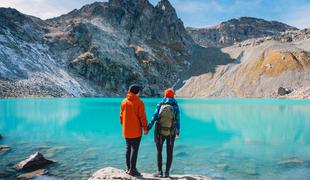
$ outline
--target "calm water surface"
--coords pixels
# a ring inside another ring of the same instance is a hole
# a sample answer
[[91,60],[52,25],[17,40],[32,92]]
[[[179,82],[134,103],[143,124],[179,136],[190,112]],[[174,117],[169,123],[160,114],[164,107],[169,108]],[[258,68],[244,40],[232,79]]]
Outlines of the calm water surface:
[[[172,173],[200,174],[210,176],[216,179],[310,179],[310,101],[304,100],[296,100],[216,99],[178,99],[181,111],[181,137],[176,143]],[[57,163],[47,167],[50,177],[62,179],[86,179],[95,171],[103,167],[111,166],[121,168],[125,168],[124,156],[125,152],[125,143],[121,133],[121,126],[119,122],[119,111],[121,99],[18,99],[0,100],[0,133],[5,137],[0,141],[0,145],[9,145],[12,149],[8,152],[0,155],[0,176],[13,179],[18,173],[11,167],[36,151],[42,152],[46,157],[57,161]],[[155,148],[152,131],[148,136],[143,138],[139,154],[138,168],[141,172],[156,172]],[[156,105],[161,99],[143,99],[146,105],[146,109],[149,120],[154,112]]]

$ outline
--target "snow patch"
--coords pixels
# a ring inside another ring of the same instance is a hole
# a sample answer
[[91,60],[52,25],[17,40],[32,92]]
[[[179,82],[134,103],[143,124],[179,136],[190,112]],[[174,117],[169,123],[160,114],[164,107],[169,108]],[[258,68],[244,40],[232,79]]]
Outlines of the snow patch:
[[162,8],[163,11],[167,10],[166,9],[165,5],[163,5]]

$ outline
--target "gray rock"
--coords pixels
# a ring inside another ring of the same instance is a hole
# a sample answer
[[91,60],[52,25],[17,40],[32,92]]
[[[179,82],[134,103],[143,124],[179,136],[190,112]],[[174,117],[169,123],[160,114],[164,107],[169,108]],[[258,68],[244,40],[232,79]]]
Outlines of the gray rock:
[[211,180],[211,178],[205,176],[193,175],[171,175],[171,178],[155,178],[152,174],[142,173],[142,177],[136,178],[129,175],[123,170],[118,169],[116,168],[108,167],[97,171],[88,179],[90,180],[108,179],[106,180],[118,179],[128,180],[145,179],[153,180],[160,179],[170,179],[189,180]]
[[34,169],[39,168],[46,165],[53,163],[54,163],[54,161],[46,159],[44,157],[41,153],[37,152],[33,154],[26,159],[17,164],[15,167],[17,170]]
[[293,91],[286,88],[282,87],[281,86],[278,90],[278,95],[283,96],[284,96],[291,93]]
[[44,175],[48,173],[48,170],[44,169],[41,169],[31,172],[21,174],[17,176],[17,179],[32,179],[36,177]]

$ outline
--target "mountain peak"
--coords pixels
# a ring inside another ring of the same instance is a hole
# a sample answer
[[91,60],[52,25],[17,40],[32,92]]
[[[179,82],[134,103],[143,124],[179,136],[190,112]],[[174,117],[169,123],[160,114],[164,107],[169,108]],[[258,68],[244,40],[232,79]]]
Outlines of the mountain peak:
[[174,14],[172,15],[177,16],[176,14],[176,10],[175,9],[171,4],[169,1],[170,0],[162,0],[156,5],[156,9],[158,9],[167,14]]
[[[247,23],[249,24],[260,23],[267,24],[265,23],[273,24],[271,23],[277,24],[281,24],[287,26],[289,26],[289,25],[276,21],[271,21],[260,18],[253,17],[243,16],[242,17],[231,19],[227,21],[222,22],[221,24],[228,23]],[[295,28],[291,26],[290,26],[291,28]]]
[[259,18],[249,17],[239,17],[241,18],[236,18],[223,22],[217,26],[206,28],[187,28],[187,30],[194,40],[199,44],[203,46],[210,47],[224,47],[232,45],[237,42],[240,42],[248,39],[264,37],[269,36],[279,35],[283,32],[291,30],[299,30],[296,28],[280,22],[274,21],[270,21]]
[[138,6],[142,5],[143,6],[147,5],[151,5],[148,0],[109,0],[109,5],[116,6]]

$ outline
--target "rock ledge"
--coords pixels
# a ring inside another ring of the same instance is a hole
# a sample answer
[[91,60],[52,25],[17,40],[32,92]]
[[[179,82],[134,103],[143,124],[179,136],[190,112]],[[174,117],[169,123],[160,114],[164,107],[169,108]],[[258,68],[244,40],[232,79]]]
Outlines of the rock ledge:
[[[88,179],[91,180],[100,180],[105,179],[109,180],[116,179],[129,180],[146,179],[150,180],[163,179],[170,179],[170,178],[154,178],[152,174],[142,173],[142,177],[133,177],[126,174],[124,170],[122,170],[115,168],[111,167],[107,167],[99,170],[93,174],[91,178]],[[183,180],[211,180],[211,178],[205,176],[193,175],[171,175],[171,180],[172,179]]]

